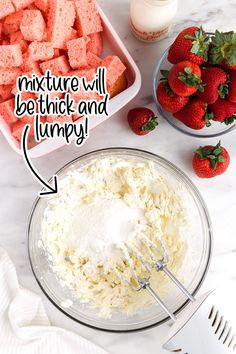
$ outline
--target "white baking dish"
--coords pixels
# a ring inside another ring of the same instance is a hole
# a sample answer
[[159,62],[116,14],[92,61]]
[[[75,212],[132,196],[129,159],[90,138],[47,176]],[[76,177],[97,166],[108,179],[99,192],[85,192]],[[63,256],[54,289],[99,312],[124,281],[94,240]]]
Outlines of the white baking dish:
[[[94,128],[117,112],[136,96],[141,86],[141,75],[137,66],[124,45],[103,11],[99,9],[103,23],[104,31],[103,38],[104,36],[104,54],[117,54],[127,67],[126,75],[127,75],[129,85],[127,89],[110,100],[109,105],[109,112],[110,116],[98,117],[91,117],[90,122],[90,130]],[[57,149],[64,145],[64,140],[60,139],[55,139],[51,140],[49,139],[29,148],[29,156],[32,158],[40,157]],[[21,144],[12,136],[10,128],[5,122],[3,118],[0,115],[0,128],[3,134],[14,151],[21,154]]]

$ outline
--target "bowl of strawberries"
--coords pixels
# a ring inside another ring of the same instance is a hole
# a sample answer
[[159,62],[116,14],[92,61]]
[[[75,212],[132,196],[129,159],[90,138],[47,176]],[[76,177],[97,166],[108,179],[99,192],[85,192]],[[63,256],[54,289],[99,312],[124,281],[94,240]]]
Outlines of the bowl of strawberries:
[[223,33],[216,30],[215,33],[207,33],[200,27],[189,27],[179,33],[172,45],[166,50],[158,62],[155,68],[153,83],[153,95],[159,114],[178,130],[188,135],[199,137],[213,137],[222,135],[231,131],[236,128],[236,33],[232,32]]

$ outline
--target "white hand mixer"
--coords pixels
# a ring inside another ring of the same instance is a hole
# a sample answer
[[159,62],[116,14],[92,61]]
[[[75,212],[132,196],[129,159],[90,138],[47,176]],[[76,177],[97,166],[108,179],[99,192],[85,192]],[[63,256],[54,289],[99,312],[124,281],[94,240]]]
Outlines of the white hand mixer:
[[[232,354],[236,352],[236,337],[233,333],[232,329],[215,304],[215,292],[209,292],[196,300],[189,292],[177,279],[169,270],[167,266],[168,262],[168,256],[164,244],[158,239],[160,247],[155,244],[143,235],[142,241],[142,247],[146,248],[148,257],[143,255],[139,248],[131,244],[127,244],[123,251],[129,264],[132,274],[132,279],[126,279],[119,273],[120,278],[127,283],[135,291],[147,290],[155,300],[170,317],[174,322],[171,328],[167,339],[163,348],[175,353],[202,354]],[[150,286],[151,269],[158,271],[163,271],[169,279],[174,282],[177,287],[182,291],[191,302],[189,306],[186,308],[181,317],[177,319],[174,313],[170,310],[156,293]],[[135,253],[136,257],[140,262],[147,277],[141,277],[137,272],[129,252]]]

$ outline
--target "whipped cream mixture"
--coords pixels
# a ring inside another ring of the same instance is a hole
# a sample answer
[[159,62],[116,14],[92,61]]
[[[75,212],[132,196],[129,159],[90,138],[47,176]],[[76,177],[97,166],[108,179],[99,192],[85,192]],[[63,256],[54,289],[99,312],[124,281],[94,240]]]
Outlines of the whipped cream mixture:
[[[138,311],[153,301],[149,294],[144,291],[136,292],[129,287],[124,279],[133,282],[133,274],[130,268],[131,263],[141,277],[146,275],[138,257],[139,252],[145,257],[149,254],[145,245],[150,241],[159,247],[169,257],[168,266],[177,275],[185,255],[186,246],[182,236],[187,224],[186,212],[183,206],[180,187],[172,186],[160,175],[151,162],[140,162],[134,159],[124,159],[112,157],[106,157],[94,160],[87,165],[79,168],[72,167],[64,177],[60,179],[59,188],[59,193],[48,198],[48,203],[45,211],[41,229],[41,238],[44,246],[52,262],[53,271],[58,275],[62,284],[70,288],[81,301],[99,309],[101,316],[110,316],[113,310],[131,314]],[[165,291],[166,279],[161,272],[151,271],[151,285],[160,294]]]

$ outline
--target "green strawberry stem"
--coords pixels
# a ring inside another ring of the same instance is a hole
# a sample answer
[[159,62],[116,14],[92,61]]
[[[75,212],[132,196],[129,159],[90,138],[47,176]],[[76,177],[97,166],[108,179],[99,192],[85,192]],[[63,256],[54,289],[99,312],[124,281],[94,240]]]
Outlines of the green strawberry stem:
[[167,82],[168,81],[169,71],[170,70],[160,70],[160,72],[162,75],[163,76],[160,80],[160,81]]
[[236,115],[232,115],[231,117],[227,117],[224,121],[224,123],[225,125],[229,125],[235,122],[236,118]]
[[205,86],[202,82],[199,76],[193,73],[191,67],[185,67],[184,72],[179,72],[178,79],[183,82],[186,86],[195,87],[201,92],[204,92],[204,86]]
[[211,168],[215,171],[217,167],[220,162],[224,162],[225,160],[224,156],[221,154],[223,154],[223,150],[221,146],[221,142],[219,142],[216,146],[208,147],[201,147],[194,152],[199,156],[201,160],[204,160],[209,159],[211,164]]
[[229,93],[229,87],[227,83],[226,84],[222,84],[220,85],[218,90],[219,96],[223,99],[227,98],[226,97]]
[[167,79],[169,74],[169,70],[160,70],[161,73],[163,77]]
[[214,114],[210,112],[207,111],[207,107],[206,106],[206,111],[205,115],[203,119],[205,120],[206,126],[206,127],[210,127],[211,125],[211,121],[214,117]]
[[140,130],[143,131],[150,131],[154,130],[157,126],[158,125],[157,118],[158,117],[151,117],[148,122],[143,125],[142,126]]
[[194,36],[192,35],[185,35],[185,38],[191,40],[192,42],[192,46],[191,51],[192,53],[204,58],[205,63],[208,59],[208,53],[210,40],[209,36],[207,36],[205,31],[204,31],[202,27],[200,27],[200,29],[195,32]]
[[226,64],[231,65],[236,65],[236,35],[233,31],[225,33],[224,32],[220,32],[216,29],[215,34],[212,38],[212,43],[213,45],[210,51],[210,60],[212,64],[218,64],[225,60]]
[[164,87],[166,92],[170,97],[174,97],[175,95],[175,94],[170,87],[167,81],[165,82],[164,83]]

